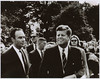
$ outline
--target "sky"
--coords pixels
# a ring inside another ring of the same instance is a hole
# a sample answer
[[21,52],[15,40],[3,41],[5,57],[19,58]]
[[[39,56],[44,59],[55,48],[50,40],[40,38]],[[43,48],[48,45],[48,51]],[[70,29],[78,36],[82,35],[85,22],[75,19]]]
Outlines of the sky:
[[86,2],[91,4],[92,5],[97,5],[99,3],[100,5],[100,0],[77,0],[81,3],[82,3]]
[[3,1],[80,1],[78,2],[82,3],[86,2],[91,4],[92,5],[96,5],[100,4],[100,0],[0,0]]

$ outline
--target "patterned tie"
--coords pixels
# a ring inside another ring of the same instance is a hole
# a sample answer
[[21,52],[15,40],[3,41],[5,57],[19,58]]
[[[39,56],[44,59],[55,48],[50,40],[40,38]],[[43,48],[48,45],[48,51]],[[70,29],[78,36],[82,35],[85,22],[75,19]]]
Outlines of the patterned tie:
[[28,70],[28,64],[26,56],[23,50],[20,50],[21,54],[22,54],[22,58],[24,63],[25,69],[26,74]]
[[62,58],[63,70],[63,74],[65,74],[65,68],[67,60],[66,59],[65,52],[64,54],[65,49],[63,49],[62,52]]

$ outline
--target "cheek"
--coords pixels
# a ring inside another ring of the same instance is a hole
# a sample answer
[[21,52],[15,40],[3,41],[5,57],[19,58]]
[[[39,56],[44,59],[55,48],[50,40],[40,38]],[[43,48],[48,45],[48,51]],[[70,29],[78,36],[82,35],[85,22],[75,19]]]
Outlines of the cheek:
[[21,40],[17,40],[16,42],[17,44],[21,44]]
[[65,37],[65,40],[68,41],[70,40],[69,37]]

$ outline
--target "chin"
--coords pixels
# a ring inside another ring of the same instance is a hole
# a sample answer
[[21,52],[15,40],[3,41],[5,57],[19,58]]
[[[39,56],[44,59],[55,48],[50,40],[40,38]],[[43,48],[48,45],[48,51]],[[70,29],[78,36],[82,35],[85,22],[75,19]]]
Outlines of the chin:
[[59,46],[65,45],[62,43],[58,43]]

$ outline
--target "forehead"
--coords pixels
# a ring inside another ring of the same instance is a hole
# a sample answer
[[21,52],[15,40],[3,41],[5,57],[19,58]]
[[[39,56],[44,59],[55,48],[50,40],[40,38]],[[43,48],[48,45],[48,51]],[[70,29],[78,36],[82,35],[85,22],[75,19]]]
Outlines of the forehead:
[[55,33],[60,34],[66,34],[68,32],[65,30],[61,31],[58,31]]
[[74,37],[70,40],[76,40],[78,39]]
[[38,40],[38,42],[46,42],[46,40]]
[[25,36],[24,32],[21,30],[19,30],[15,32],[15,37]]

